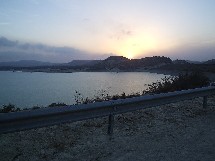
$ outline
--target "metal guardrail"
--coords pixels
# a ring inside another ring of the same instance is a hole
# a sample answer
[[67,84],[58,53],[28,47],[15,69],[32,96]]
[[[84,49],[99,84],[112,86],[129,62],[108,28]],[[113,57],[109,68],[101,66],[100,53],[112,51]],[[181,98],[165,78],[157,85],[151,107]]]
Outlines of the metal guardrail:
[[114,115],[132,111],[134,111],[151,107],[156,106],[172,103],[197,97],[203,97],[203,107],[206,108],[207,106],[207,96],[215,94],[215,86],[210,86],[208,87],[198,88],[194,89],[178,91],[166,93],[150,95],[146,95],[138,97],[123,99],[100,102],[92,103],[88,104],[74,105],[62,107],[53,107],[19,112],[3,113],[0,114],[0,134],[13,132],[25,130],[42,127],[60,124],[65,123],[78,121],[100,117],[109,116],[108,134],[113,134]]

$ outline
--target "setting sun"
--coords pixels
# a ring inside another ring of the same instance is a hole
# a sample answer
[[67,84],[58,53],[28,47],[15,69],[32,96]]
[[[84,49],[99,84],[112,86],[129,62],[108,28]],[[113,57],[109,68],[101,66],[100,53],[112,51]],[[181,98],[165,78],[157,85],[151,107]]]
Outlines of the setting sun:
[[133,54],[132,53],[128,53],[124,55],[126,56],[125,57],[129,59],[133,59]]

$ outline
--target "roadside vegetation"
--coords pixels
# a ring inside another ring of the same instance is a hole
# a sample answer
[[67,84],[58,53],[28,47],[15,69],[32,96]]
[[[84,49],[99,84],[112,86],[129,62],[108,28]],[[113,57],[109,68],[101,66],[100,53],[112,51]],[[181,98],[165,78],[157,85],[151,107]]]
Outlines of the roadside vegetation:
[[[42,108],[46,108],[47,107],[39,106],[33,106],[33,107],[29,109],[29,108],[20,109],[20,108],[15,106],[15,105],[9,103],[8,105],[3,105],[1,109],[0,107],[0,113],[2,113],[15,112],[29,110],[33,110]],[[59,103],[59,102],[57,103],[53,103],[47,106],[48,107],[58,107],[67,106],[67,104],[63,103]]]
[[[162,79],[156,82],[149,84],[148,83],[148,88],[141,93],[134,93],[126,95],[125,93],[118,95],[109,96],[104,89],[98,95],[93,98],[89,98],[87,97],[85,98],[77,91],[76,90],[75,99],[76,104],[86,104],[90,103],[106,101],[111,100],[124,99],[129,98],[136,97],[147,94],[156,94],[170,92],[182,90],[184,90],[196,88],[207,86],[209,85],[209,78],[207,77],[203,74],[199,72],[194,72],[190,73],[180,74],[177,76],[173,76],[165,77]],[[3,105],[0,109],[0,113],[4,113],[21,111],[21,109],[17,107],[16,106],[12,104],[7,104],[9,105]],[[66,106],[66,104],[65,103],[61,103],[57,102],[59,103],[53,103],[48,106],[49,107],[59,107]],[[45,108],[46,107],[35,106],[31,108],[32,110],[41,108]],[[28,109],[22,109],[23,110],[30,110]]]
[[208,86],[210,82],[208,77],[203,74],[204,73],[197,72],[193,72],[191,73],[180,74],[177,76],[172,76],[166,77],[154,83],[148,85],[148,89],[147,90],[142,93],[144,94],[154,94],[170,92],[182,90],[184,90]]

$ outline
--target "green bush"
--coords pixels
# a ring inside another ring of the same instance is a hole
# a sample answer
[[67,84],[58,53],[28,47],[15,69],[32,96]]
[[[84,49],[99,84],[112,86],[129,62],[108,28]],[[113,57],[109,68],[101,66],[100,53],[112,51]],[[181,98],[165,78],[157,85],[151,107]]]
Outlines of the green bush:
[[128,98],[137,97],[141,95],[141,94],[137,92],[138,93],[132,93],[128,95],[127,95],[123,92],[122,94],[118,94],[110,96],[109,95],[104,93],[100,94],[100,96],[94,96],[94,98],[87,98],[89,97],[83,98],[83,97],[80,93],[76,91],[75,100],[77,105],[78,104],[86,104],[98,102],[107,101],[111,100],[124,99]]
[[15,112],[20,111],[20,108],[16,108],[15,105],[11,104],[7,104],[9,105],[2,105],[4,106],[0,109],[0,113],[2,113]]
[[207,86],[209,84],[209,80],[204,74],[196,72],[191,73],[179,74],[179,76],[174,76],[166,77],[155,83],[149,84],[147,90],[143,91],[143,94],[147,94],[147,93],[151,94],[156,93],[163,93],[170,92],[174,91],[191,89],[201,87]]
[[[4,113],[15,112],[29,110],[34,110],[42,108],[45,108],[42,106],[34,106],[31,108],[27,108],[21,109],[12,104],[7,104],[9,105],[3,105],[1,109],[0,107],[0,113]],[[68,106],[64,103],[53,103],[48,106],[49,107],[57,107]]]
[[48,106],[49,107],[57,107],[68,106],[64,103],[58,103],[60,102],[57,103],[53,103]]

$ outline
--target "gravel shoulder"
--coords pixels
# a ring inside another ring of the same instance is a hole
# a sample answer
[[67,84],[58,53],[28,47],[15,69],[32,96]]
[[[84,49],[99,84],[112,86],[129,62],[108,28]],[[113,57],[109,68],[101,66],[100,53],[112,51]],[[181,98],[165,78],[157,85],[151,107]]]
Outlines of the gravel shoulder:
[[86,161],[108,161],[112,160],[117,161],[139,161],[143,160],[152,161],[159,161],[163,160],[168,161],[215,161],[215,96],[208,98],[208,105],[207,109],[203,109],[202,104],[202,98],[198,98],[176,103],[119,115],[115,117],[114,133],[112,137],[107,135],[107,118],[94,119],[72,123],[56,126],[0,135],[0,161],[46,161],[50,160],[55,161],[69,161],[73,160]]

